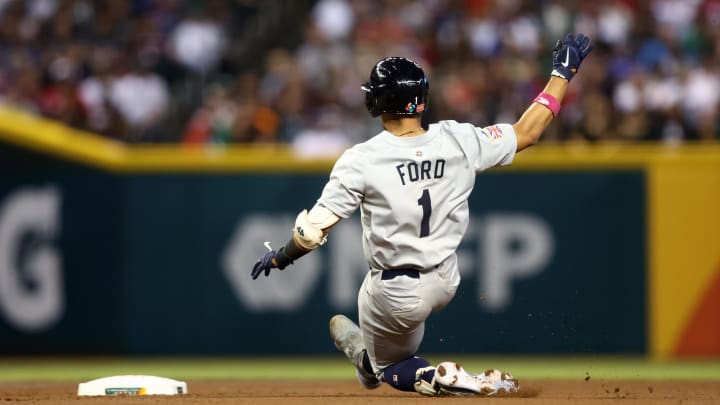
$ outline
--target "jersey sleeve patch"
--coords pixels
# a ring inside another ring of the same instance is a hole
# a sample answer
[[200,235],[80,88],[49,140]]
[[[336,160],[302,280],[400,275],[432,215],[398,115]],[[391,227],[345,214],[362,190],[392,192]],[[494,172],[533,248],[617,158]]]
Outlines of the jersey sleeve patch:
[[492,140],[496,140],[500,139],[504,137],[504,134],[501,128],[497,125],[491,125],[493,126],[489,126],[485,127],[483,132],[488,138]]

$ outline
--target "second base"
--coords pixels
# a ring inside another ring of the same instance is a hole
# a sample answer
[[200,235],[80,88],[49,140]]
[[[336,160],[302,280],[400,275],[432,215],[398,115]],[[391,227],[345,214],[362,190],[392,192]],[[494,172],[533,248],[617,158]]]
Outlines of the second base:
[[77,396],[113,396],[122,395],[133,396],[156,395],[178,395],[187,393],[187,384],[184,382],[162,377],[142,375],[121,375],[102,378],[79,384]]

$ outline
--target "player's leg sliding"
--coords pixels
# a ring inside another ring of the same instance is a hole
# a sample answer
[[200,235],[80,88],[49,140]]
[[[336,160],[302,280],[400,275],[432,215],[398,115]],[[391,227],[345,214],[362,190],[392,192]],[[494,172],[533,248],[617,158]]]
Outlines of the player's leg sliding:
[[383,380],[396,389],[404,391],[415,391],[423,395],[432,396],[452,395],[461,396],[492,396],[502,393],[516,393],[520,384],[508,373],[504,373],[495,369],[488,370],[481,374],[472,374],[465,371],[459,363],[449,362],[442,362],[437,367],[433,367],[424,359],[414,356],[383,369]]
[[[425,359],[414,356],[385,368],[382,373],[382,379],[394,388],[402,391],[415,392],[428,396],[454,395],[463,396],[492,396],[501,393],[513,393],[518,391],[520,383],[510,374],[494,369],[490,369],[480,374],[468,373],[459,363],[449,362],[443,362],[434,367]],[[329,328],[336,347],[343,352],[355,367],[358,380],[366,389],[373,389],[379,387],[382,383],[374,374],[364,345],[359,327],[352,321],[343,315],[335,315],[330,322]]]
[[436,367],[434,379],[431,385],[437,389],[439,395],[449,395],[472,396],[478,395],[489,396],[493,396],[501,393],[506,394],[518,392],[519,387],[519,383],[511,374],[500,371],[496,369],[490,369],[480,374],[474,374],[466,372],[459,363],[449,362],[442,362]]
[[355,367],[358,380],[366,389],[374,389],[380,386],[381,382],[374,374],[363,343],[359,327],[352,321],[343,315],[336,315],[331,318],[329,327],[331,335],[337,348],[342,351]]

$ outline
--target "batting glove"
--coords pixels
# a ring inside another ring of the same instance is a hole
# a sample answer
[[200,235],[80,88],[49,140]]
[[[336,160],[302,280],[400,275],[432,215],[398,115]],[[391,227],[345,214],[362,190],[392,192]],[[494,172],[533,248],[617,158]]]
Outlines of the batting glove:
[[273,250],[269,247],[269,243],[266,242],[266,246],[270,250],[262,256],[254,265],[251,274],[253,280],[258,278],[264,271],[266,277],[269,275],[272,268],[277,268],[282,271],[287,266],[292,263],[283,252],[284,246],[277,251]]
[[562,41],[558,40],[553,50],[552,56],[553,70],[551,75],[565,79],[569,81],[577,72],[581,63],[593,48],[588,37],[580,32],[575,38],[571,32]]
[[271,250],[263,255],[254,265],[251,274],[252,278],[257,279],[264,271],[266,277],[270,275],[270,270],[274,267],[273,260],[276,254],[275,250]]

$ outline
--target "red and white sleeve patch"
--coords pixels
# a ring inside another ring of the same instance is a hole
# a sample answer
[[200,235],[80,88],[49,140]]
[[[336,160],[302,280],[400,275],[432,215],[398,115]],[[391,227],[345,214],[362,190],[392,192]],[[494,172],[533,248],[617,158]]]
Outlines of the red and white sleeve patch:
[[492,125],[484,128],[484,131],[486,134],[490,139],[495,140],[500,139],[504,137],[504,135],[501,128],[500,127],[496,125]]

